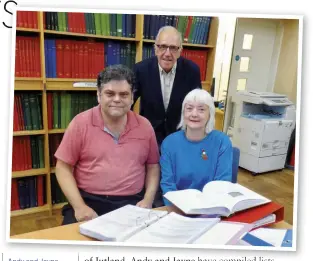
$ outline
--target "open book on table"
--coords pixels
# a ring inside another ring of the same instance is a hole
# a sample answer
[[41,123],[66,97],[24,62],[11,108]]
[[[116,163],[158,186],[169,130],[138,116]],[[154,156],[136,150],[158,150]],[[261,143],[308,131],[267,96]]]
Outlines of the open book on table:
[[238,222],[220,222],[220,218],[195,218],[187,217],[171,212],[156,210],[146,209],[131,205],[127,205],[123,207],[79,225],[80,233],[89,237],[103,241],[127,242],[136,243],[146,243],[201,244],[210,244],[217,243],[216,238],[223,234],[218,243],[222,245],[235,243],[245,234],[252,229],[252,225]]
[[237,183],[233,183],[226,181],[213,181],[206,184],[201,193],[201,191],[194,189],[188,189],[168,192],[163,196],[186,214],[200,214],[224,216],[227,217],[237,212],[271,202],[270,200],[247,188]]

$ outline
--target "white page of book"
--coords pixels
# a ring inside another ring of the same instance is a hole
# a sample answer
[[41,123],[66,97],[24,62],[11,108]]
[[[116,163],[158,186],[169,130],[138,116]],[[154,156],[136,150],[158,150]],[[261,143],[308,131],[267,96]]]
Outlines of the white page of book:
[[244,209],[248,206],[255,205],[259,200],[263,200],[270,201],[262,196],[244,187],[237,183],[233,183],[225,181],[214,181],[208,183],[204,186],[203,191],[204,196],[207,200],[207,205],[216,205],[218,201],[221,205],[221,203],[229,209],[233,209],[234,205],[241,201],[246,200],[251,200],[250,205],[246,202],[239,203],[236,211]]
[[266,198],[251,190],[237,183],[234,183],[226,181],[213,181],[206,184],[203,189],[203,193],[208,195],[213,194],[213,195],[218,194],[222,194],[227,195],[227,194],[236,192],[243,198],[245,197],[251,199],[266,199]]
[[96,218],[81,225],[80,224],[80,228],[83,233],[96,238],[100,240],[104,240],[121,241],[131,235],[145,226],[145,222],[153,222],[157,220],[161,217],[167,214],[167,211],[160,211],[142,208],[130,205],[126,206]]
[[280,247],[282,243],[286,233],[286,229],[278,229],[264,228],[260,228],[249,232],[249,233],[277,247]]
[[210,228],[221,220],[218,218],[195,218],[185,217],[177,214],[172,212],[166,216],[155,223],[134,235],[125,241],[127,242],[140,243],[149,243],[184,244],[191,243],[208,229]]
[[166,198],[172,202],[174,204],[180,207],[185,213],[194,208],[200,208],[201,204],[202,192],[194,189],[185,189],[187,190],[170,192],[166,193]]
[[220,222],[213,227],[196,240],[193,244],[204,244],[221,245],[225,245],[229,242],[241,231],[242,231],[245,226],[242,224],[230,223],[224,222]]
[[275,214],[271,214],[261,219],[254,222],[253,221],[254,227],[255,228],[256,228],[260,226],[262,226],[266,224],[274,223],[276,219],[276,215]]

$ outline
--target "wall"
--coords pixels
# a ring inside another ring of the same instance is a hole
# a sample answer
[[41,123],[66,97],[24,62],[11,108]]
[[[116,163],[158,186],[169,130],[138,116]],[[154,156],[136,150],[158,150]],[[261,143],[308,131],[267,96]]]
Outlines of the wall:
[[[278,52],[273,54],[273,57],[279,55],[277,70],[277,74],[270,80],[269,87],[274,85],[274,89],[269,88],[268,91],[272,91],[288,95],[289,99],[296,104],[297,96],[297,73],[298,51],[298,27],[299,25],[298,20],[287,19],[285,20],[281,20],[280,26],[278,28],[278,35],[276,44]],[[236,18],[232,17],[225,17],[219,17],[220,20],[217,43],[215,62],[214,66],[215,88],[215,100],[224,100],[228,86],[229,73],[230,67],[233,44],[235,30]]]
[[215,59],[213,76],[215,77],[215,93],[214,98],[219,101],[225,99],[228,86],[228,82],[233,45],[235,29],[236,21],[236,16],[219,16],[219,26]]
[[274,88],[274,92],[284,94],[286,94],[291,101],[296,105],[297,99],[297,79],[298,57],[298,52],[299,24],[298,20],[293,20],[282,20],[283,28],[283,36],[281,48],[279,58],[277,71]]

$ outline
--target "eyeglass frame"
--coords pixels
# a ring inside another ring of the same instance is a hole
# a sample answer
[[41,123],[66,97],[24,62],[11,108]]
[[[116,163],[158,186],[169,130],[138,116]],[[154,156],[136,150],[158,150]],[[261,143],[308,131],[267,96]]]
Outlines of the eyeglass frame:
[[[160,51],[165,52],[166,52],[168,48],[170,52],[173,53],[177,53],[181,48],[181,46],[168,45],[162,44],[155,44],[155,45]],[[163,51],[162,48],[165,48]]]

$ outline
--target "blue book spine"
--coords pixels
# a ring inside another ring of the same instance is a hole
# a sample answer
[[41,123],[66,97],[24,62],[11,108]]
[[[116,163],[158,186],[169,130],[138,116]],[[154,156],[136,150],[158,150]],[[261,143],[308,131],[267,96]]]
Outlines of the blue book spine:
[[151,15],[150,21],[149,32],[149,39],[153,40],[154,39],[155,23],[156,17],[155,15]]
[[56,58],[56,49],[55,40],[53,39],[50,44],[51,44],[51,50],[52,48],[51,57],[51,62],[52,60],[51,67],[52,67],[51,70],[52,78],[57,78],[56,63],[57,63]]
[[198,39],[197,37],[197,42],[198,44],[202,44],[202,39],[204,35],[205,27],[204,29],[205,23],[205,18],[203,17],[201,17],[201,22],[199,30]]
[[132,14],[128,14],[126,18],[126,36],[130,38],[132,37]]
[[191,35],[190,43],[195,43],[195,41],[194,41],[196,33],[198,21],[198,17],[194,17],[193,21],[194,25],[194,28]]
[[51,78],[49,76],[49,70],[48,66],[49,62],[48,57],[48,40],[45,39],[44,41],[44,45],[45,59],[45,73],[47,78]]
[[30,178],[26,181],[29,183],[29,195],[30,203],[30,207],[36,207],[37,205],[37,195],[36,191],[37,193],[36,186],[36,177],[28,177]]
[[149,26],[148,18],[149,20],[149,15],[144,15],[144,23],[143,38],[146,39],[147,39],[147,30],[148,32],[147,28],[148,24]]
[[53,78],[53,62],[52,55],[53,57],[52,50],[52,40],[47,40],[47,48],[48,54],[47,58],[48,62],[48,78]]
[[211,17],[206,17],[205,28],[204,35],[202,40],[202,44],[206,45],[207,43],[208,45],[209,28],[210,28]]
[[203,27],[203,17],[199,17],[199,20],[197,29],[195,38],[195,42],[196,44],[200,44],[201,34]]
[[21,178],[17,180],[18,185],[18,189],[19,203],[20,209],[25,209],[26,207],[26,199],[25,186],[26,188],[25,182],[25,178]]
[[193,35],[193,43],[196,44],[197,44],[197,37],[199,32],[200,22],[200,17],[197,17],[196,20],[195,27]]
[[135,38],[136,34],[136,16],[137,15],[133,14],[131,16],[131,22],[132,20],[131,25],[131,37],[134,38]]
[[160,28],[166,25],[166,16],[165,15],[161,15],[161,22],[159,28]]
[[107,52],[107,65],[109,66],[114,64],[113,61],[113,43],[112,41],[108,41]]
[[161,18],[161,16],[160,15],[156,15],[155,21],[154,32],[154,38],[152,39],[156,39],[156,37],[160,28]]
[[121,48],[120,43],[116,42],[115,44],[116,54],[116,64],[120,64],[121,62],[121,58],[120,60],[121,56]]

